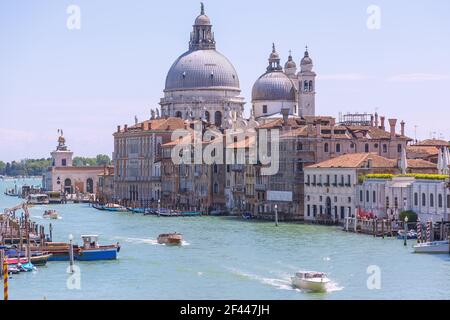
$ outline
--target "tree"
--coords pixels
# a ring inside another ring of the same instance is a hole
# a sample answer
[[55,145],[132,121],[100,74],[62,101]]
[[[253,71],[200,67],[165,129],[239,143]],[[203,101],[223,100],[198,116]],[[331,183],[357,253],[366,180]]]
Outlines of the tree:
[[96,156],[96,163],[98,166],[109,165],[111,162],[111,160],[109,156],[108,155],[104,155],[100,154]]
[[6,168],[6,164],[2,161],[0,161],[0,175],[5,175]]

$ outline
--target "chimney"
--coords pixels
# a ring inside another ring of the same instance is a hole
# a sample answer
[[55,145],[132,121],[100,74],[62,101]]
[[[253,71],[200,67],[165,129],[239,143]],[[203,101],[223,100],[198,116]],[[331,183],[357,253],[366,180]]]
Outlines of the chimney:
[[288,108],[282,108],[281,111],[283,118],[283,126],[286,126],[286,128],[288,124],[289,110]]
[[391,139],[395,138],[396,132],[395,133],[396,127],[397,119],[388,119],[390,127],[390,133]]
[[378,114],[376,111],[375,116],[375,127],[378,127]]
[[401,126],[401,135],[404,136],[405,134],[405,122],[402,120],[401,124],[400,122]]
[[372,114],[370,117],[370,122],[371,122],[370,126],[373,127],[374,125],[374,117]]
[[124,132],[127,132],[128,127],[126,123],[124,126]]
[[380,119],[381,123],[380,128],[383,130],[385,130],[385,116],[381,116]]
[[120,133],[121,127],[119,124],[117,127],[117,132]]
[[316,125],[316,136],[319,137],[321,136],[321,125],[322,124],[318,123]]

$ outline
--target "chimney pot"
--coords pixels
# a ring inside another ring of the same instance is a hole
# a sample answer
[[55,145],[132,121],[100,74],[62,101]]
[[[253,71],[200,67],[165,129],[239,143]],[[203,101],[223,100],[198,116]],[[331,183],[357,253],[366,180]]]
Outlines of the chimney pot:
[[119,132],[120,134],[121,127],[119,124],[117,127],[117,132]]
[[378,113],[375,113],[375,127],[378,127]]
[[383,130],[385,130],[385,116],[381,116],[380,119],[381,123],[380,128]]
[[401,123],[401,135],[404,136],[405,134],[405,123],[403,120]]
[[124,131],[127,132],[128,128],[127,124],[125,124],[124,127]]
[[397,119],[388,119],[390,127],[390,132],[391,138],[395,138],[396,132],[395,133],[396,127]]

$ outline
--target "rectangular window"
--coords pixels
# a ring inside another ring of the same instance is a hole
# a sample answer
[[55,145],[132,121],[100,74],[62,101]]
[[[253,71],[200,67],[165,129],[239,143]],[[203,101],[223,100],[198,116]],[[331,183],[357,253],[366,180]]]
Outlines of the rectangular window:
[[66,159],[62,159],[62,166],[66,166],[67,164]]
[[266,115],[267,111],[267,105],[263,105],[263,113],[265,113]]

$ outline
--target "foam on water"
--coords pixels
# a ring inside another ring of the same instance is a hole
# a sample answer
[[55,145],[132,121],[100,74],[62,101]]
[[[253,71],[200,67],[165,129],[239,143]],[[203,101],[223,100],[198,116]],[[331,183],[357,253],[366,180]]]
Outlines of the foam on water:
[[[116,236],[118,237],[114,237],[114,239],[123,241],[127,243],[138,244],[160,245],[166,245],[164,244],[159,244],[157,240],[158,239],[144,238],[138,238],[128,237],[124,237]],[[181,245],[184,246],[191,245],[188,242],[183,240]]]
[[257,281],[263,284],[273,286],[279,289],[286,290],[294,290],[294,288],[292,287],[290,279],[283,279],[271,278],[258,275],[245,272],[238,269],[232,268],[228,268],[232,273],[242,277]]

